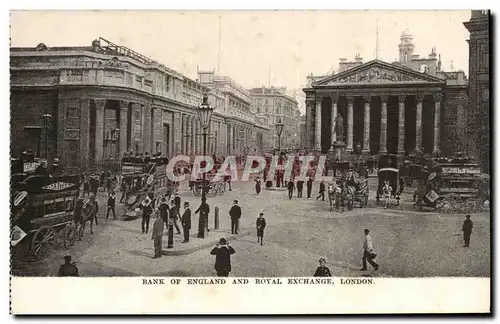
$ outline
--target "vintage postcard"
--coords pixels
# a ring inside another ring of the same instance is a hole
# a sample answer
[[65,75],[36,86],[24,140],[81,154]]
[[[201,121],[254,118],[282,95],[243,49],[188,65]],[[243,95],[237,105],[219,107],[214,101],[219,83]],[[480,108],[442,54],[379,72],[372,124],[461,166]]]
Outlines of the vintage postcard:
[[490,10],[435,11],[164,11],[10,11],[10,228],[11,314],[317,314],[490,313],[491,264],[490,176]]

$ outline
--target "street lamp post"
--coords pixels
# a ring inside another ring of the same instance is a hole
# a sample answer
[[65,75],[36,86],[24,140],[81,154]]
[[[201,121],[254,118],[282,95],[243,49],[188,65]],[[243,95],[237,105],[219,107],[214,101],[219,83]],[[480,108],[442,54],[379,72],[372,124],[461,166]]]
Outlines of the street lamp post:
[[[205,93],[203,97],[203,102],[199,105],[198,110],[199,117],[202,130],[203,140],[203,155],[205,158],[207,149],[207,136],[211,118],[214,108],[209,105],[208,100],[208,95]],[[198,237],[203,238],[205,237],[205,229],[207,226],[206,221],[207,223],[208,215],[203,215],[200,210],[200,215],[199,230]],[[206,202],[206,170],[202,175],[202,179],[203,183],[202,188],[202,194],[201,198],[202,202]],[[208,163],[205,160],[205,169]]]
[[278,122],[275,124],[276,130],[278,137],[278,152],[281,152],[281,143],[280,139],[283,129],[284,125],[281,120],[281,118],[279,118]]
[[42,115],[42,117],[44,121],[44,140],[45,154],[45,158],[48,162],[48,134],[49,122],[52,117],[51,114],[46,113]]

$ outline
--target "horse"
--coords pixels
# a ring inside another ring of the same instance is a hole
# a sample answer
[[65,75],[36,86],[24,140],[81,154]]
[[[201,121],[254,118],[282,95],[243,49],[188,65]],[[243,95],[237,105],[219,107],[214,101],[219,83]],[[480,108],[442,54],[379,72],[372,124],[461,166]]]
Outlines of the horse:
[[328,184],[328,191],[327,189],[329,199],[330,207],[330,211],[333,211],[333,207],[334,203],[335,205],[336,210],[338,210],[340,206],[341,202],[341,194],[342,190],[341,189],[338,185],[336,186],[332,184]]
[[81,240],[82,237],[84,232],[85,226],[87,222],[90,222],[90,234],[93,234],[93,224],[94,220],[96,221],[96,225],[98,225],[97,217],[98,213],[98,205],[96,201],[94,196],[83,206],[82,210],[82,214],[78,222],[80,226],[78,235],[78,239]]
[[347,207],[349,211],[353,209],[354,199],[355,194],[356,190],[354,186],[348,185],[347,181],[343,181],[340,187],[341,191],[340,195],[341,199],[343,208],[343,211],[347,202]]

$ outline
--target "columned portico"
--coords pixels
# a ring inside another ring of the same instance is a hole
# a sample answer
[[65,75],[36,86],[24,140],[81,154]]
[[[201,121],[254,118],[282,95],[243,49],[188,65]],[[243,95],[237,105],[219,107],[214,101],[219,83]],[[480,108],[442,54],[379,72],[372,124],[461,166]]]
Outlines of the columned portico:
[[[440,154],[441,122],[441,102],[446,82],[440,78],[375,60],[332,76],[328,76],[313,83],[311,88],[304,89],[307,100],[307,121],[314,123],[310,129],[313,140],[308,149],[321,150],[324,155],[330,150],[338,135],[335,129],[335,120],[338,112],[343,118],[343,138],[346,153],[370,155],[377,154],[396,154],[401,157],[413,153]],[[315,98],[314,105],[311,105],[311,98]]]

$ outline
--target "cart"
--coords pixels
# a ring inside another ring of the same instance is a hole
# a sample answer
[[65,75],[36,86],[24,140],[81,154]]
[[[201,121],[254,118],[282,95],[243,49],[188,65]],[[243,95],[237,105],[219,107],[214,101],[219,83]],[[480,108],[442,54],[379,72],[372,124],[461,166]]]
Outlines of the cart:
[[388,181],[391,188],[392,188],[392,192],[390,194],[390,198],[396,200],[398,206],[399,205],[400,195],[401,191],[400,193],[399,169],[395,168],[383,168],[378,170],[378,183],[376,199],[377,205],[380,205],[381,203],[380,199],[384,196],[383,189],[386,181]]
[[17,186],[23,189],[13,192],[11,206],[12,215],[11,230],[11,245],[15,247],[17,251],[22,250],[22,254],[30,259],[40,260],[52,247],[67,249],[73,245],[77,238],[77,226],[73,219],[73,215],[79,191],[79,175],[66,175],[55,177],[40,175],[34,175],[28,177]]

